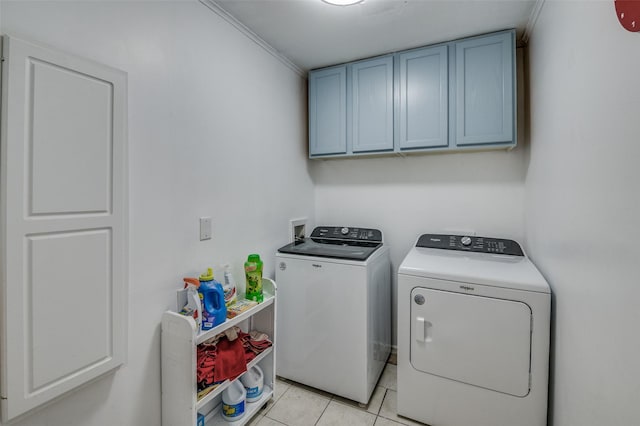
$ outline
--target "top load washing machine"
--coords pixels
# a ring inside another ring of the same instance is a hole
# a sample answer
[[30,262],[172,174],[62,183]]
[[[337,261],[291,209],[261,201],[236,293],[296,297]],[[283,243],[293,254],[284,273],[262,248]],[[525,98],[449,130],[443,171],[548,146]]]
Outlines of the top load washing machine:
[[382,233],[375,229],[322,226],[314,229],[310,238],[280,248],[276,256],[276,280],[278,284],[276,357],[278,375],[364,404],[368,402],[390,353],[391,319],[391,302],[389,249],[383,244]]
[[547,424],[548,367],[551,295],[548,284],[515,241],[501,239],[452,235],[427,234],[420,237],[399,268],[398,277],[398,357],[397,400],[398,414],[435,426],[543,426]]

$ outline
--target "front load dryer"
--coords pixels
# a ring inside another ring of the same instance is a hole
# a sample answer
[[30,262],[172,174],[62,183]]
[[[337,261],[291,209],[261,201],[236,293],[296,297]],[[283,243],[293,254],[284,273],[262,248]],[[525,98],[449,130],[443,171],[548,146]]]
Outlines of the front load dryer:
[[433,234],[425,234],[420,237],[399,268],[398,277],[398,353],[397,404],[398,414],[435,426],[543,426],[547,424],[548,369],[551,296],[548,284],[515,241],[483,237]]

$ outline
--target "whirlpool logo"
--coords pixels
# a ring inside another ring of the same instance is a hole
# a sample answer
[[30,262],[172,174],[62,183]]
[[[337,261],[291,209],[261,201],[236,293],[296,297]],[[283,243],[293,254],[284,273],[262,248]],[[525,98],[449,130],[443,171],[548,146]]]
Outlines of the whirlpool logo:
[[463,285],[459,286],[460,289],[467,291],[473,291],[475,290],[474,287]]
[[283,271],[286,270],[287,266],[285,262],[280,262],[279,265],[279,269]]

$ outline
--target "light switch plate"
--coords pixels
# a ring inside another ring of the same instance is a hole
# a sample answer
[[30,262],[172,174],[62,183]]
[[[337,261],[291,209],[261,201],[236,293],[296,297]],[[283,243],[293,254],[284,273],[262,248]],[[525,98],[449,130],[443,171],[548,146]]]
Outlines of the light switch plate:
[[212,218],[210,217],[201,217],[200,220],[200,241],[212,239]]

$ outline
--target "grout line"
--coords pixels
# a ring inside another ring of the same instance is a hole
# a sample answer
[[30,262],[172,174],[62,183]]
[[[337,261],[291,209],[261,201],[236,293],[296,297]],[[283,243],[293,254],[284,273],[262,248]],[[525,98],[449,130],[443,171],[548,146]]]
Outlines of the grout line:
[[272,398],[273,400],[273,404],[265,410],[263,417],[267,417],[272,420],[277,421],[277,420],[267,416],[270,412],[275,406],[291,388],[293,386],[290,384],[286,384],[288,385],[286,390],[277,398],[279,399]]
[[326,411],[329,405],[334,398],[334,396],[332,396],[329,400],[329,401],[323,410],[321,414],[318,418],[314,424],[314,426],[316,426]]
[[385,389],[384,394],[382,398],[382,402],[381,402],[380,406],[377,411],[376,416],[380,417],[380,412],[386,398],[388,390],[390,390],[387,388],[383,388]]
[[[283,423],[277,420],[270,418],[268,419],[280,425],[287,426],[289,426],[285,423]],[[267,416],[262,416],[265,417]]]

